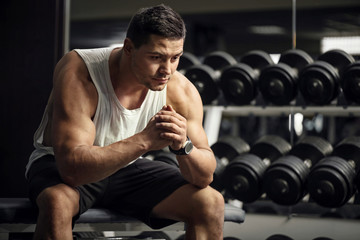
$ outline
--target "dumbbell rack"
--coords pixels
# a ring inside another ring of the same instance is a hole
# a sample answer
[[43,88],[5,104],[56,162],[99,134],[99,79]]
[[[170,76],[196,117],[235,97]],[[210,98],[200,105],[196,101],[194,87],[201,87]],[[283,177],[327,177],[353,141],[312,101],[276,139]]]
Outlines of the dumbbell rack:
[[[357,239],[360,234],[359,222],[360,216],[360,205],[356,204],[346,204],[339,208],[331,209],[322,207],[315,203],[311,202],[301,202],[293,206],[281,206],[274,203],[270,200],[261,199],[252,203],[242,204],[247,213],[245,223],[241,225],[241,230],[243,239],[265,239],[265,237],[275,233],[286,235],[294,239],[311,239],[321,236],[331,239]],[[266,117],[270,116],[289,117],[289,122],[296,113],[302,113],[306,117],[310,117],[317,114],[321,114],[332,119],[332,124],[329,128],[335,129],[335,117],[360,117],[360,106],[343,106],[339,105],[321,106],[297,106],[293,105],[289,106],[230,106],[206,105],[204,108],[204,120],[203,124],[210,146],[218,140],[221,123],[223,117],[242,117],[251,116]]]
[[260,116],[291,116],[297,113],[301,113],[305,116],[312,116],[316,114],[322,114],[331,117],[360,117],[360,106],[311,106],[304,107],[298,106],[265,106],[267,107],[259,106],[221,106],[209,105],[204,107],[205,116],[204,121],[204,129],[207,134],[209,143],[211,145],[217,141],[219,133],[221,121],[223,116],[247,116],[251,115]]

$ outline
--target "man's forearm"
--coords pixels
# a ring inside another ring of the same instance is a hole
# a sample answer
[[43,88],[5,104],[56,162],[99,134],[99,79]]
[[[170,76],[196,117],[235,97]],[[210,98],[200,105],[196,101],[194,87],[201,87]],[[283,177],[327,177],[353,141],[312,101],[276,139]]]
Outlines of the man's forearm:
[[137,134],[129,138],[104,147],[94,146],[87,146],[85,145],[76,147],[67,154],[63,154],[59,153],[57,158],[57,163],[62,179],[63,177],[64,182],[72,186],[76,186],[99,181],[111,175],[148,151],[148,147],[139,134]]
[[185,179],[190,183],[201,188],[207,187],[211,183],[213,179],[213,174],[215,170],[216,166],[216,160],[211,150],[205,149],[199,149],[194,147],[193,151],[188,155],[181,155],[177,156],[179,164],[180,170]]

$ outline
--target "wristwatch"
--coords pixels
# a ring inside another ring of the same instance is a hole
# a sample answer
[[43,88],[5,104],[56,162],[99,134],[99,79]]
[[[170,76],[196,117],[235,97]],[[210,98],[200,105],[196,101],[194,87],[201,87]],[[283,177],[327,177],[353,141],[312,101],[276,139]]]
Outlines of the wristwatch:
[[188,138],[190,137],[187,137],[187,141],[184,143],[183,147],[178,150],[176,150],[172,149],[169,145],[169,148],[170,152],[171,152],[177,155],[186,155],[190,154],[191,150],[192,152],[193,146],[193,145],[190,139]]

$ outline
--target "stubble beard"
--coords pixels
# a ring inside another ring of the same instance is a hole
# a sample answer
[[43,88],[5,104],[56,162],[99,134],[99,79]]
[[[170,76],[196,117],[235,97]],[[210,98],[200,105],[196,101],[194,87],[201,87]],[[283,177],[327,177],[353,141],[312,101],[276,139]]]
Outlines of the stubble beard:
[[[165,83],[158,83],[157,81],[153,80],[152,76],[151,78],[150,76],[150,81],[146,81],[143,83],[145,83],[144,85],[149,89],[153,91],[162,91],[165,87],[170,79],[170,75],[169,77],[165,77],[167,78],[167,82]],[[159,76],[156,76],[155,78],[158,77],[159,79]]]

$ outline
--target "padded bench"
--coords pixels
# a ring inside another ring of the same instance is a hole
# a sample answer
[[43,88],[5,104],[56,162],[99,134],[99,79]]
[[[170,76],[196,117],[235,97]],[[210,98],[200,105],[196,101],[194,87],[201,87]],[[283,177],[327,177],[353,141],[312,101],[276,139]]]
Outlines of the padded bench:
[[[93,208],[82,214],[76,223],[74,228],[74,232],[95,232],[114,231],[118,232],[125,231],[151,231],[152,229],[145,224],[134,218],[124,216],[113,212],[107,209]],[[0,233],[6,233],[8,234],[15,233],[34,232],[36,222],[37,214],[36,210],[32,207],[30,200],[26,198],[0,198]],[[225,204],[225,222],[231,222],[240,223],[244,222],[245,216],[244,210],[229,204]],[[164,231],[183,231],[185,227],[183,222],[179,222],[162,229]]]

